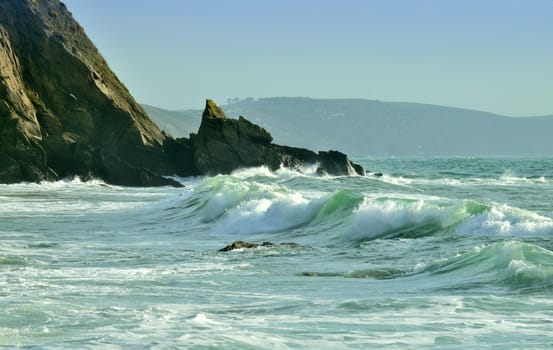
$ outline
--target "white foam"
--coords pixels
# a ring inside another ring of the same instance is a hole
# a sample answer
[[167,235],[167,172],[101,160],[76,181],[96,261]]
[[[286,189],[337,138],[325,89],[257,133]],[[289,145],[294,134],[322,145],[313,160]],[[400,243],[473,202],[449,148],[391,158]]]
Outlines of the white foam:
[[534,178],[518,177],[511,175],[504,175],[498,178],[464,178],[460,179],[456,178],[447,178],[427,179],[423,178],[409,179],[405,179],[401,177],[392,177],[384,175],[381,181],[396,185],[401,185],[405,186],[409,185],[413,186],[417,185],[430,186],[444,186],[455,187],[478,186],[483,186],[487,187],[492,186],[496,187],[515,186],[526,186],[548,184],[551,182],[543,176]]
[[5,185],[0,185],[0,190],[3,204],[0,208],[0,216],[16,216],[20,217],[29,216],[59,215],[64,216],[82,216],[89,213],[103,213],[126,210],[150,205],[150,200],[157,200],[167,197],[168,193],[174,189],[160,188],[129,188],[107,185],[101,180],[82,181],[79,177],[37,184],[33,183],[24,183]]
[[271,198],[258,198],[245,201],[241,203],[236,207],[229,210],[217,225],[215,230],[217,233],[230,234],[245,234],[269,232],[276,232],[301,225],[311,220],[322,207],[326,201],[326,198],[319,198],[311,199],[305,198],[301,193],[282,193],[274,192]]
[[302,177],[317,176],[317,169],[319,166],[318,162],[315,164],[308,165],[298,168],[294,168],[286,167],[282,164],[276,171],[272,171],[266,166],[239,169],[231,173],[231,176],[235,178],[244,180],[253,179],[260,177],[264,177],[273,179],[277,179],[285,180],[298,177]]
[[473,216],[467,219],[456,229],[456,233],[485,236],[490,235],[519,236],[537,236],[553,234],[553,219],[545,217],[529,211],[510,207],[506,205],[494,205],[490,210],[478,215]]
[[291,168],[282,166],[275,172],[279,179],[285,180],[295,178],[302,177],[315,176],[316,174],[316,167],[314,168],[310,167],[306,167],[298,170]]
[[535,281],[544,280],[549,280],[553,276],[553,272],[550,268],[549,270],[545,269],[541,266],[536,265],[523,260],[512,260],[508,265],[508,269],[516,279],[517,278],[521,277]]
[[207,325],[213,325],[218,323],[210,319],[203,313],[197,313],[196,315],[191,321],[198,324]]
[[236,170],[232,172],[231,176],[241,179],[247,179],[257,177],[265,177],[274,178],[277,176],[266,166],[262,166],[258,167],[246,168]]
[[504,185],[509,185],[521,183],[525,184],[532,183],[545,183],[548,181],[543,177],[533,178],[519,177],[507,174],[505,175],[504,175],[499,178],[499,182]]
[[38,183],[32,183],[24,182],[12,184],[0,184],[0,188],[2,188],[6,191],[25,191],[29,192],[34,191],[43,191],[69,188],[78,186],[81,187],[85,186],[90,187],[103,186],[107,186],[103,180],[97,179],[91,179],[87,181],[83,181],[80,177],[76,176],[77,177],[63,179],[56,181],[45,181]]
[[224,183],[222,187],[209,198],[207,203],[202,212],[202,222],[210,222],[221,216],[230,208],[234,207],[244,200],[250,191],[250,187],[246,182],[234,183]]
[[384,174],[383,176],[379,177],[380,181],[394,185],[401,186],[406,186],[412,184],[412,180],[402,177],[403,176],[396,177]]
[[352,219],[352,226],[353,234],[358,238],[373,238],[390,231],[409,225],[415,225],[427,222],[436,222],[444,224],[452,214],[455,208],[451,206],[445,206],[431,197],[425,199],[421,196],[414,196],[410,198],[403,196],[374,198],[376,197],[367,196],[359,207],[354,211]]
[[442,180],[442,183],[447,186],[460,186],[464,183],[459,179],[456,179],[446,178]]

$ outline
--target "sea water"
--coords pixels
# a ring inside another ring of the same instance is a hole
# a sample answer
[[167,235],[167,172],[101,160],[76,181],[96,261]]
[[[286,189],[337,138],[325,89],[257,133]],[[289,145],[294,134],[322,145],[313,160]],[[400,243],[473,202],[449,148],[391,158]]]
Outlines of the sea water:
[[[424,349],[544,349],[553,347],[553,159],[358,159],[365,167],[384,176],[316,177],[313,169],[269,171],[265,168],[245,169],[229,175],[180,179],[185,188],[132,188],[107,185],[100,181],[82,182],[78,179],[50,183],[0,185],[0,347],[42,349],[92,348],[113,349],[219,348],[224,349],[326,349],[347,348]],[[236,240],[298,244],[269,246],[226,252],[217,251]]]

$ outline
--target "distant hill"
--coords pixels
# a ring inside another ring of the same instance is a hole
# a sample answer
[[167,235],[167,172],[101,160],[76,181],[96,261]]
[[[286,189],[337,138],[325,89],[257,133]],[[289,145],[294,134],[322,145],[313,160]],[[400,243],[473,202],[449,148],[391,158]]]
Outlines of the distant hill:
[[[229,116],[235,117],[242,115],[266,128],[273,136],[276,143],[316,149],[339,149],[349,154],[359,156],[553,156],[553,116],[513,118],[480,111],[414,103],[403,103],[356,99],[321,99],[280,97],[278,98],[245,99],[223,106]],[[160,127],[175,136],[187,136],[198,129],[201,114],[200,110],[170,111],[144,106],[149,115]]]
[[161,129],[176,137],[188,137],[189,133],[198,131],[201,119],[202,110],[178,111],[171,111],[144,104],[141,105],[146,112],[157,125]]

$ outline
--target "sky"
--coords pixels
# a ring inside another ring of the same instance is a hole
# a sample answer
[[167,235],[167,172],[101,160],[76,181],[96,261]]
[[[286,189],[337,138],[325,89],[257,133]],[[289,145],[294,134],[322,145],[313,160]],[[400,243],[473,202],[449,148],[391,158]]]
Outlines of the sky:
[[202,108],[207,97],[223,104],[230,98],[293,96],[320,98],[355,98],[426,103],[482,110],[512,116],[553,115],[553,0],[154,0],[63,0],[111,66],[139,102],[169,109]]

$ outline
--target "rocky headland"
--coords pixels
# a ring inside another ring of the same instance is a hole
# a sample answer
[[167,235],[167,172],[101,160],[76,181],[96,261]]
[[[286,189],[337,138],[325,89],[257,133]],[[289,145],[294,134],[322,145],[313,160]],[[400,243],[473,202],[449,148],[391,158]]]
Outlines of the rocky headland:
[[300,168],[308,164],[319,164],[318,174],[343,175],[364,174],[364,168],[350,161],[345,154],[335,151],[316,153],[306,149],[276,145],[266,130],[242,117],[238,119],[227,118],[222,110],[212,101],[208,99],[199,131],[188,138],[174,138],[159,129],[116,76],[63,3],[57,0],[0,0],[0,183],[35,182],[78,176],[84,179],[98,177],[111,184],[133,186],[181,186],[178,182],[166,177],[172,175],[184,176],[212,175],[231,172],[239,168],[265,165],[274,170],[281,166]]

